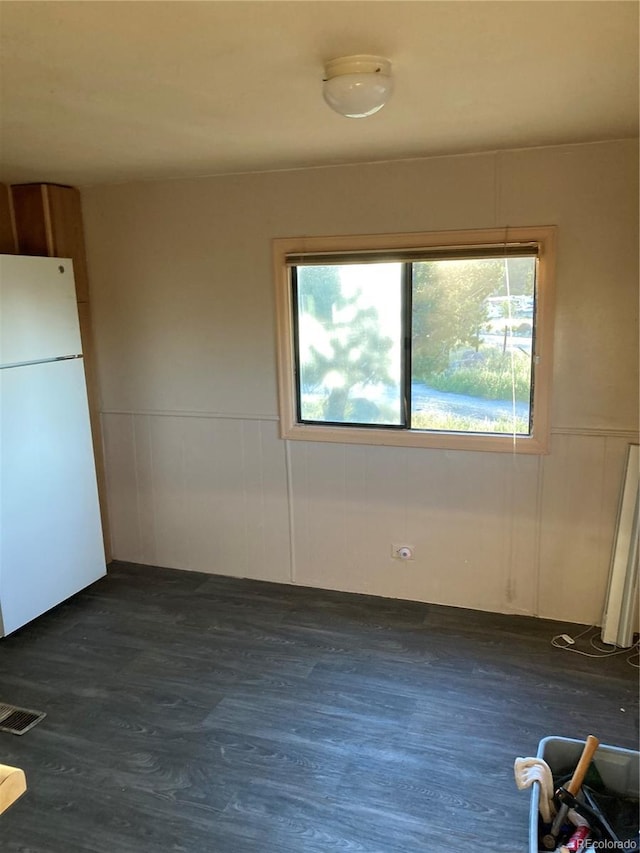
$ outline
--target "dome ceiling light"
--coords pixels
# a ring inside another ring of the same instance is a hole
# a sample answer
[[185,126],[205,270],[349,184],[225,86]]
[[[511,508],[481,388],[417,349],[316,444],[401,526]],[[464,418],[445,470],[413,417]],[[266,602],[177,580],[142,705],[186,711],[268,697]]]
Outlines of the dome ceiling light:
[[326,63],[323,91],[324,99],[333,110],[348,118],[364,118],[377,112],[388,102],[393,90],[393,80],[391,76],[391,62],[383,57],[368,55],[354,55],[331,60]]

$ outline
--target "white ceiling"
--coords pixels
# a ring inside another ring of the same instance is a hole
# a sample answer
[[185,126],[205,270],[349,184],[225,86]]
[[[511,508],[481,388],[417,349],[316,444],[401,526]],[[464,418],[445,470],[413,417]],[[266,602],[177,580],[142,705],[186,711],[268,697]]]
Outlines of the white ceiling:
[[[216,2],[39,2],[4,0],[0,4],[0,46],[2,50],[1,180],[13,183],[40,180],[76,184],[201,175],[381,160],[628,137],[638,134],[638,3],[633,0],[522,2],[351,0],[220,0]],[[351,53],[379,53],[393,61],[395,96],[381,112],[364,120],[345,119],[330,111],[320,96],[324,60]]]

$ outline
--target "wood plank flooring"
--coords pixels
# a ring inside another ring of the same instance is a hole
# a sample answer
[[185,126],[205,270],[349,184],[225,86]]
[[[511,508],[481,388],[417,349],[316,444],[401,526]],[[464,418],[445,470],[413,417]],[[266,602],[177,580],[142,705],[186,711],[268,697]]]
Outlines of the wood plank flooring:
[[0,762],[25,768],[30,791],[0,818],[0,850],[40,853],[429,853],[474,851],[526,853],[529,793],[516,791],[512,768],[515,757],[535,754],[539,740],[548,734],[582,738],[592,731],[605,743],[637,749],[637,673],[622,656],[596,661],[552,649],[550,637],[574,625],[116,563],[105,579],[0,643],[0,701],[48,712],[47,718],[22,738],[0,733]]

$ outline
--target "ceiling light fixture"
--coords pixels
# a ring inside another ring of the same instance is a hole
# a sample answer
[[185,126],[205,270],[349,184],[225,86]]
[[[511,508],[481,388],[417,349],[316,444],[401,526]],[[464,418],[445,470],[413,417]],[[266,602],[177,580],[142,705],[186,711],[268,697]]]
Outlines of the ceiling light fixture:
[[325,101],[336,112],[346,117],[355,118],[367,117],[379,111],[387,102],[393,92],[393,80],[391,76],[391,62],[383,57],[368,55],[354,55],[331,60],[326,63],[323,93]]

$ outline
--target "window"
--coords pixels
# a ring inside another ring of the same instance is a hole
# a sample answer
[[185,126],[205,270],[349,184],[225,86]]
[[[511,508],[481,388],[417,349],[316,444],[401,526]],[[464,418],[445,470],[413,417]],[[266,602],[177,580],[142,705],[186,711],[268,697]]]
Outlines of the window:
[[548,445],[548,416],[552,339],[552,298],[555,227],[416,234],[274,240],[278,320],[278,358],[282,438],[533,453],[545,453]]

